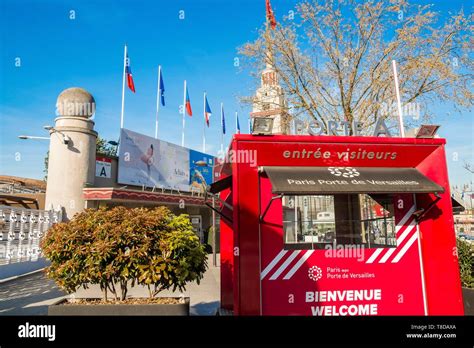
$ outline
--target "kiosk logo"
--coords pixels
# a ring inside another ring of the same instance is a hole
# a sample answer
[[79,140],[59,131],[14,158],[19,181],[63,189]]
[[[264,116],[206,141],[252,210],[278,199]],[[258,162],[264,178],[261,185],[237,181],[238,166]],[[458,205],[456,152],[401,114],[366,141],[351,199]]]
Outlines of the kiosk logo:
[[337,176],[342,176],[346,178],[351,178],[359,176],[360,174],[355,168],[349,167],[328,167],[329,172],[334,175]]
[[308,271],[308,277],[315,282],[322,278],[322,269],[317,266],[312,266]]

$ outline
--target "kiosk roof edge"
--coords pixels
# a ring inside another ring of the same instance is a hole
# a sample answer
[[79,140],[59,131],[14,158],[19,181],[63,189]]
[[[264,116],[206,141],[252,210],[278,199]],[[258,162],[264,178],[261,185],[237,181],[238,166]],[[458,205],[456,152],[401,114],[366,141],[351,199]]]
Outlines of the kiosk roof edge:
[[275,137],[276,142],[288,142],[313,143],[317,142],[324,143],[371,143],[394,144],[425,145],[442,145],[446,144],[446,138],[411,138],[389,137],[359,136],[333,136],[293,135],[264,135],[238,134],[234,134],[232,141],[249,141],[256,142],[260,140],[268,141],[268,137]]

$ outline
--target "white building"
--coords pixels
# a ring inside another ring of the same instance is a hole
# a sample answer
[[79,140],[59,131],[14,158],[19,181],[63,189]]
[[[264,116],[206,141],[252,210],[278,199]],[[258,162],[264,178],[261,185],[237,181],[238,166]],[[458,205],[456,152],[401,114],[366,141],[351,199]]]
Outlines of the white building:
[[271,64],[267,63],[266,68],[262,71],[261,78],[261,85],[257,90],[253,102],[253,109],[250,115],[252,119],[263,117],[273,119],[273,125],[272,134],[290,134],[290,115],[288,114],[288,110],[282,87],[279,85],[277,72]]

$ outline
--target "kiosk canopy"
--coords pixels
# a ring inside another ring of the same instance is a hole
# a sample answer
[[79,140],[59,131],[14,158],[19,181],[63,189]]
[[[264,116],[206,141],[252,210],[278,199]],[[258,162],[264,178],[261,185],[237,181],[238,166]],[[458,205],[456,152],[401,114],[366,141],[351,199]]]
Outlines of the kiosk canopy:
[[225,178],[215,182],[210,185],[209,184],[208,192],[215,194],[220,192],[231,187],[232,185],[232,175],[225,177]]
[[392,168],[370,167],[303,167],[269,166],[263,168],[272,183],[273,193],[280,194],[305,195],[317,193],[423,193],[444,192],[443,188],[422,174],[416,168]]

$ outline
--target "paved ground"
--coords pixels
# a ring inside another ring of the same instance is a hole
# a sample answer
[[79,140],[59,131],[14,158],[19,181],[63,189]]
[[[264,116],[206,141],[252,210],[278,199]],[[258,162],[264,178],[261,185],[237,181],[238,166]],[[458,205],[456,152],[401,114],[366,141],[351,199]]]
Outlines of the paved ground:
[[57,288],[54,282],[45,278],[44,274],[40,272],[0,284],[0,315],[46,315],[48,305],[53,303],[64,296],[66,294]]
[[[57,287],[54,282],[46,278],[44,274],[40,272],[23,277],[0,284],[0,315],[47,315],[47,306],[63,298],[69,296]],[[219,307],[220,291],[220,277],[219,254],[217,260],[217,267],[212,266],[212,255],[210,255],[208,261],[209,267],[200,285],[193,283],[189,284],[186,291],[182,294],[180,293],[164,292],[157,295],[162,297],[171,296],[189,296],[191,301],[191,315],[214,315]],[[88,290],[81,289],[71,296],[83,298],[92,297],[101,297],[100,289],[96,286],[91,286]],[[148,291],[146,288],[137,286],[129,290],[128,296],[133,297],[148,297]]]

